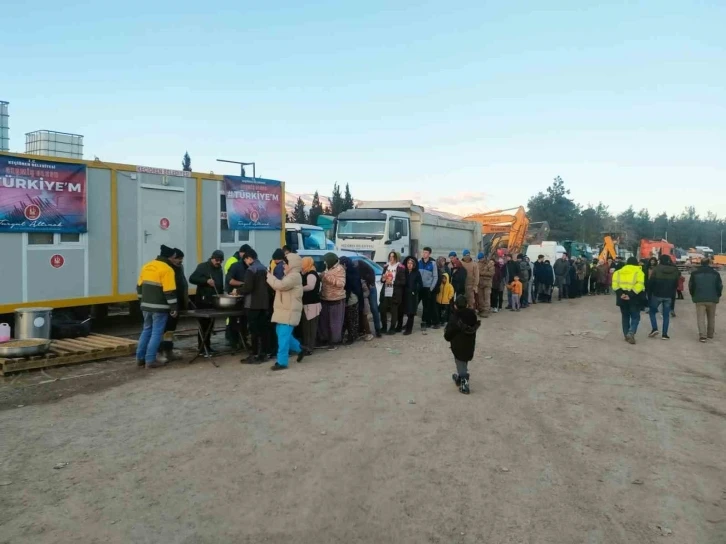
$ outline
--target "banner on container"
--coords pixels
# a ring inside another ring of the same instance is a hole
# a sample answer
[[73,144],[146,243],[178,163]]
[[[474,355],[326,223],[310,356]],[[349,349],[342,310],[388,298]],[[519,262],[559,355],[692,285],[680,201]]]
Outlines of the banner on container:
[[236,176],[224,176],[224,182],[226,197],[226,207],[228,226],[229,230],[278,230],[282,228],[282,219],[281,215],[283,209],[282,186],[280,181]]
[[82,165],[6,156],[0,156],[0,232],[30,232],[83,233],[87,232],[87,217],[86,166]]

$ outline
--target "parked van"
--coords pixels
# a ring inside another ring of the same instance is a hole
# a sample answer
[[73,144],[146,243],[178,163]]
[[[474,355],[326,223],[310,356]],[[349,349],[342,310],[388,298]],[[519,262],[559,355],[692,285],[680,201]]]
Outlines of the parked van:
[[526,252],[526,256],[533,262],[537,260],[539,255],[544,255],[546,261],[548,259],[553,266],[555,261],[560,258],[566,253],[565,247],[554,241],[545,241],[540,244],[535,244],[529,245]]

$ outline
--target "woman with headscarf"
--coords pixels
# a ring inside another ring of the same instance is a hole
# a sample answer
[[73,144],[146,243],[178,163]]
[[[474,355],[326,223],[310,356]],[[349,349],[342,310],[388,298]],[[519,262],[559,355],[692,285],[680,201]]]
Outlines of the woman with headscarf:
[[317,335],[319,317],[322,310],[320,291],[321,282],[312,257],[303,257],[302,262],[303,310],[301,319],[302,339],[302,344],[306,355],[312,355],[315,346]]
[[[400,256],[394,251],[390,251],[388,258],[388,262],[381,277],[382,289],[381,288],[380,306],[382,333],[387,332],[390,336],[396,334],[396,327],[398,320],[398,314],[403,300],[403,296],[406,283],[406,278],[405,269],[400,262]],[[387,330],[387,314],[391,313],[391,323],[390,330]]]
[[321,274],[321,300],[322,308],[318,331],[319,338],[323,344],[327,344],[329,350],[335,350],[342,341],[342,332],[345,314],[346,289],[346,269],[340,264],[336,254],[331,252],[325,254],[323,258],[326,265],[326,271]]
[[503,298],[505,286],[505,270],[504,259],[502,258],[495,259],[494,255],[489,259],[494,262],[495,269],[494,270],[494,275],[492,281],[491,308],[493,313],[497,313],[503,309]]
[[344,256],[340,258],[340,263],[345,270],[345,291],[346,295],[345,302],[345,311],[343,333],[347,332],[348,338],[346,344],[352,345],[359,336],[359,306],[362,302],[363,296],[360,276],[356,268],[350,258]]
[[402,312],[407,316],[404,335],[411,335],[413,328],[415,317],[419,303],[419,291],[423,288],[423,284],[417,261],[414,257],[410,256],[404,260],[406,283],[404,295]]
[[293,336],[293,329],[299,324],[303,310],[303,293],[301,271],[301,259],[299,255],[291,253],[282,259],[284,275],[282,279],[277,279],[272,271],[267,273],[267,283],[275,292],[274,307],[272,322],[276,324],[276,330],[278,350],[276,363],[270,368],[273,370],[282,370],[287,369],[290,351],[298,354],[297,361],[301,363],[306,353],[298,341]]

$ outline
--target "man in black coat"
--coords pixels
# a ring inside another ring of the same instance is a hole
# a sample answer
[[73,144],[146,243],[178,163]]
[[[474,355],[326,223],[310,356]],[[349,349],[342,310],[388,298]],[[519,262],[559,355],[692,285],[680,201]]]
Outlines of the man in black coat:
[[[175,277],[177,301],[177,312],[175,316],[170,315],[166,324],[160,350],[161,355],[156,359],[160,360],[165,359],[168,361],[181,359],[181,355],[174,351],[174,333],[177,327],[180,313],[186,310],[188,305],[188,283],[185,277],[183,265],[184,254],[181,249],[175,248],[171,251],[171,256],[168,257],[168,261],[174,271]],[[162,245],[162,254],[169,252],[169,248]]]
[[[190,277],[189,282],[197,287],[197,291],[195,297],[195,303],[196,307],[201,309],[210,308],[214,308],[214,296],[224,292],[224,275],[222,265],[224,258],[224,253],[220,250],[215,250],[212,254],[209,260],[199,264]],[[211,329],[210,331],[211,320],[207,319],[199,319],[200,324],[204,330],[209,330],[209,332],[204,339],[198,336],[198,346],[200,353],[205,351],[206,346],[206,353],[213,353],[214,351],[211,347]]]
[[451,259],[451,284],[454,289],[455,295],[466,295],[466,284],[467,272],[458,258],[454,255]]
[[[505,272],[505,282],[507,286],[513,281],[515,276],[519,276],[520,272],[520,265],[518,261],[513,260],[511,255],[507,255],[506,260],[504,272]],[[512,309],[512,303],[511,292],[507,289],[508,299],[508,305],[505,309]]]

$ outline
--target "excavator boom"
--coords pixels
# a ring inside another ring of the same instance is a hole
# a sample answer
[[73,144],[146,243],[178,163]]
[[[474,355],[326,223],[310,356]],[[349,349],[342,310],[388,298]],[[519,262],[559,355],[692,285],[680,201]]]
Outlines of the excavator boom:
[[[497,249],[506,248],[511,255],[520,252],[525,242],[529,223],[524,207],[520,206],[515,208],[503,209],[485,213],[472,215],[463,219],[476,221],[482,223],[482,235],[491,235],[491,246],[488,251],[493,254]],[[515,209],[515,213],[502,213],[505,212],[510,212]]]

